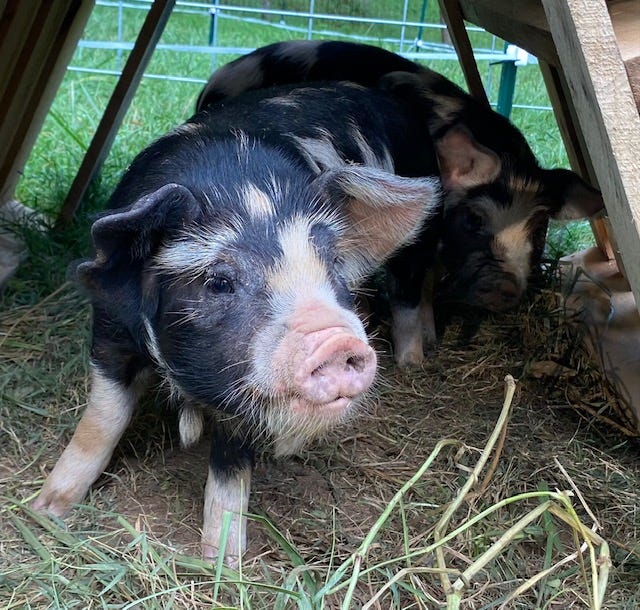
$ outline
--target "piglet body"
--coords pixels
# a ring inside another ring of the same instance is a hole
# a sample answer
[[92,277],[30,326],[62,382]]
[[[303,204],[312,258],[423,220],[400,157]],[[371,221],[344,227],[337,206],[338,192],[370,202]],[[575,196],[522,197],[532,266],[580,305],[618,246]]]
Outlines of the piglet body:
[[[289,87],[246,95],[206,109],[137,155],[111,198],[109,209],[91,228],[96,257],[80,265],[77,274],[93,304],[92,387],[87,407],[72,439],[47,479],[33,506],[61,516],[82,499],[109,462],[115,446],[128,425],[152,369],[183,402],[179,431],[185,445],[197,441],[206,422],[213,421],[210,465],[205,491],[202,545],[204,557],[212,558],[222,551],[231,563],[246,546],[243,515],[247,508],[255,450],[270,449],[279,455],[290,454],[355,414],[374,380],[377,360],[354,306],[353,289],[400,246],[412,242],[438,203],[438,182],[431,178],[400,177],[393,172],[392,152],[421,130],[387,93],[336,83],[317,87]],[[224,511],[234,513],[226,549],[218,549]],[[385,120],[390,112],[398,118]]]

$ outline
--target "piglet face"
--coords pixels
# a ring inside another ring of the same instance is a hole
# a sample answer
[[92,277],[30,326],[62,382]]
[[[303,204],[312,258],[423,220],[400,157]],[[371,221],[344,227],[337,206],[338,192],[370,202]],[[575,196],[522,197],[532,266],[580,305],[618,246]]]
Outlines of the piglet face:
[[542,257],[549,218],[577,219],[592,215],[602,209],[602,196],[572,172],[560,169],[546,170],[540,168],[518,132],[514,130],[523,151],[520,157],[501,155],[479,143],[466,127],[458,125],[448,129],[436,143],[443,184],[447,191],[444,199],[440,257],[448,275],[443,297],[464,301],[492,311],[504,311],[517,305],[526,290],[529,278]]
[[271,216],[257,219],[246,216],[236,230],[212,236],[209,228],[199,225],[188,229],[182,238],[163,247],[152,264],[159,287],[160,300],[157,314],[149,323],[148,334],[154,338],[151,348],[157,361],[180,391],[204,404],[214,405],[249,422],[256,433],[275,440],[278,452],[289,452],[348,417],[375,378],[376,355],[369,345],[362,324],[354,312],[352,298],[339,260],[339,216],[324,213],[287,215],[276,200]]
[[450,201],[445,211],[440,249],[441,259],[448,274],[446,280],[445,297],[464,301],[491,311],[503,311],[518,305],[525,291],[532,271],[539,261],[542,254],[548,218],[547,209],[536,200],[536,191],[517,191],[518,197],[513,197],[511,192],[494,184],[487,187],[480,187],[468,193],[463,201]]

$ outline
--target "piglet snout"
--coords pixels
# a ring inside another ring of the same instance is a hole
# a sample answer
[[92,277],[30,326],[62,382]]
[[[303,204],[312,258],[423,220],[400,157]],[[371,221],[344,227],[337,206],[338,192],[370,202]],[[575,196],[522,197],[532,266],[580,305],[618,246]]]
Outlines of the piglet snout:
[[340,399],[351,399],[366,391],[373,381],[376,370],[376,356],[374,350],[362,340],[346,331],[339,329],[325,329],[308,334],[301,343],[293,378],[293,389],[303,399],[318,405],[327,404]]
[[497,281],[486,287],[478,290],[478,300],[480,305],[493,312],[503,312],[508,310],[517,306],[522,296],[522,290],[517,286],[515,282],[505,278]]

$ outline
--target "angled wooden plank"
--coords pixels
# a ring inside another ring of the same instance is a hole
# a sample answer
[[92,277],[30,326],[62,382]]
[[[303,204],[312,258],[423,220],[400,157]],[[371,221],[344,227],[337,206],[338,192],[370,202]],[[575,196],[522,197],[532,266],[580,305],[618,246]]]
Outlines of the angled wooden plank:
[[[0,149],[0,205],[13,197],[15,187],[66,70],[67,66],[93,7],[94,0],[59,0],[53,3],[42,0],[39,5],[52,4],[48,12],[41,11],[38,3],[8,3],[0,16],[0,81],[10,84],[9,89],[0,87],[0,140],[3,145]],[[2,38],[3,32],[12,34]],[[38,35],[32,34],[35,26]]]
[[452,41],[462,68],[469,91],[476,98],[489,106],[489,101],[481,79],[477,64],[474,58],[472,46],[466,29],[458,0],[439,0],[441,13]]
[[526,50],[541,59],[552,65],[557,65],[558,60],[547,22],[539,0],[458,0],[464,19],[483,28],[492,33]]
[[607,206],[607,210],[636,304],[640,305],[640,119],[636,109],[627,76],[604,0],[542,0],[554,40],[590,156]]
[[126,63],[94,136],[87,151],[58,217],[58,224],[66,224],[71,220],[90,183],[106,157],[146,68],[173,8],[176,0],[155,0],[149,10],[132,51]]

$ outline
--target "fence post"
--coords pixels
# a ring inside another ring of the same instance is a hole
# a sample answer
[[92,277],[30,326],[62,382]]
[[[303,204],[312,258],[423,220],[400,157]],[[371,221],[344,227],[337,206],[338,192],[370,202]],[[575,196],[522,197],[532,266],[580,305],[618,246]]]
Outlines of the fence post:
[[502,62],[500,81],[496,108],[497,112],[506,117],[509,118],[512,110],[517,68],[515,60],[506,60]]

